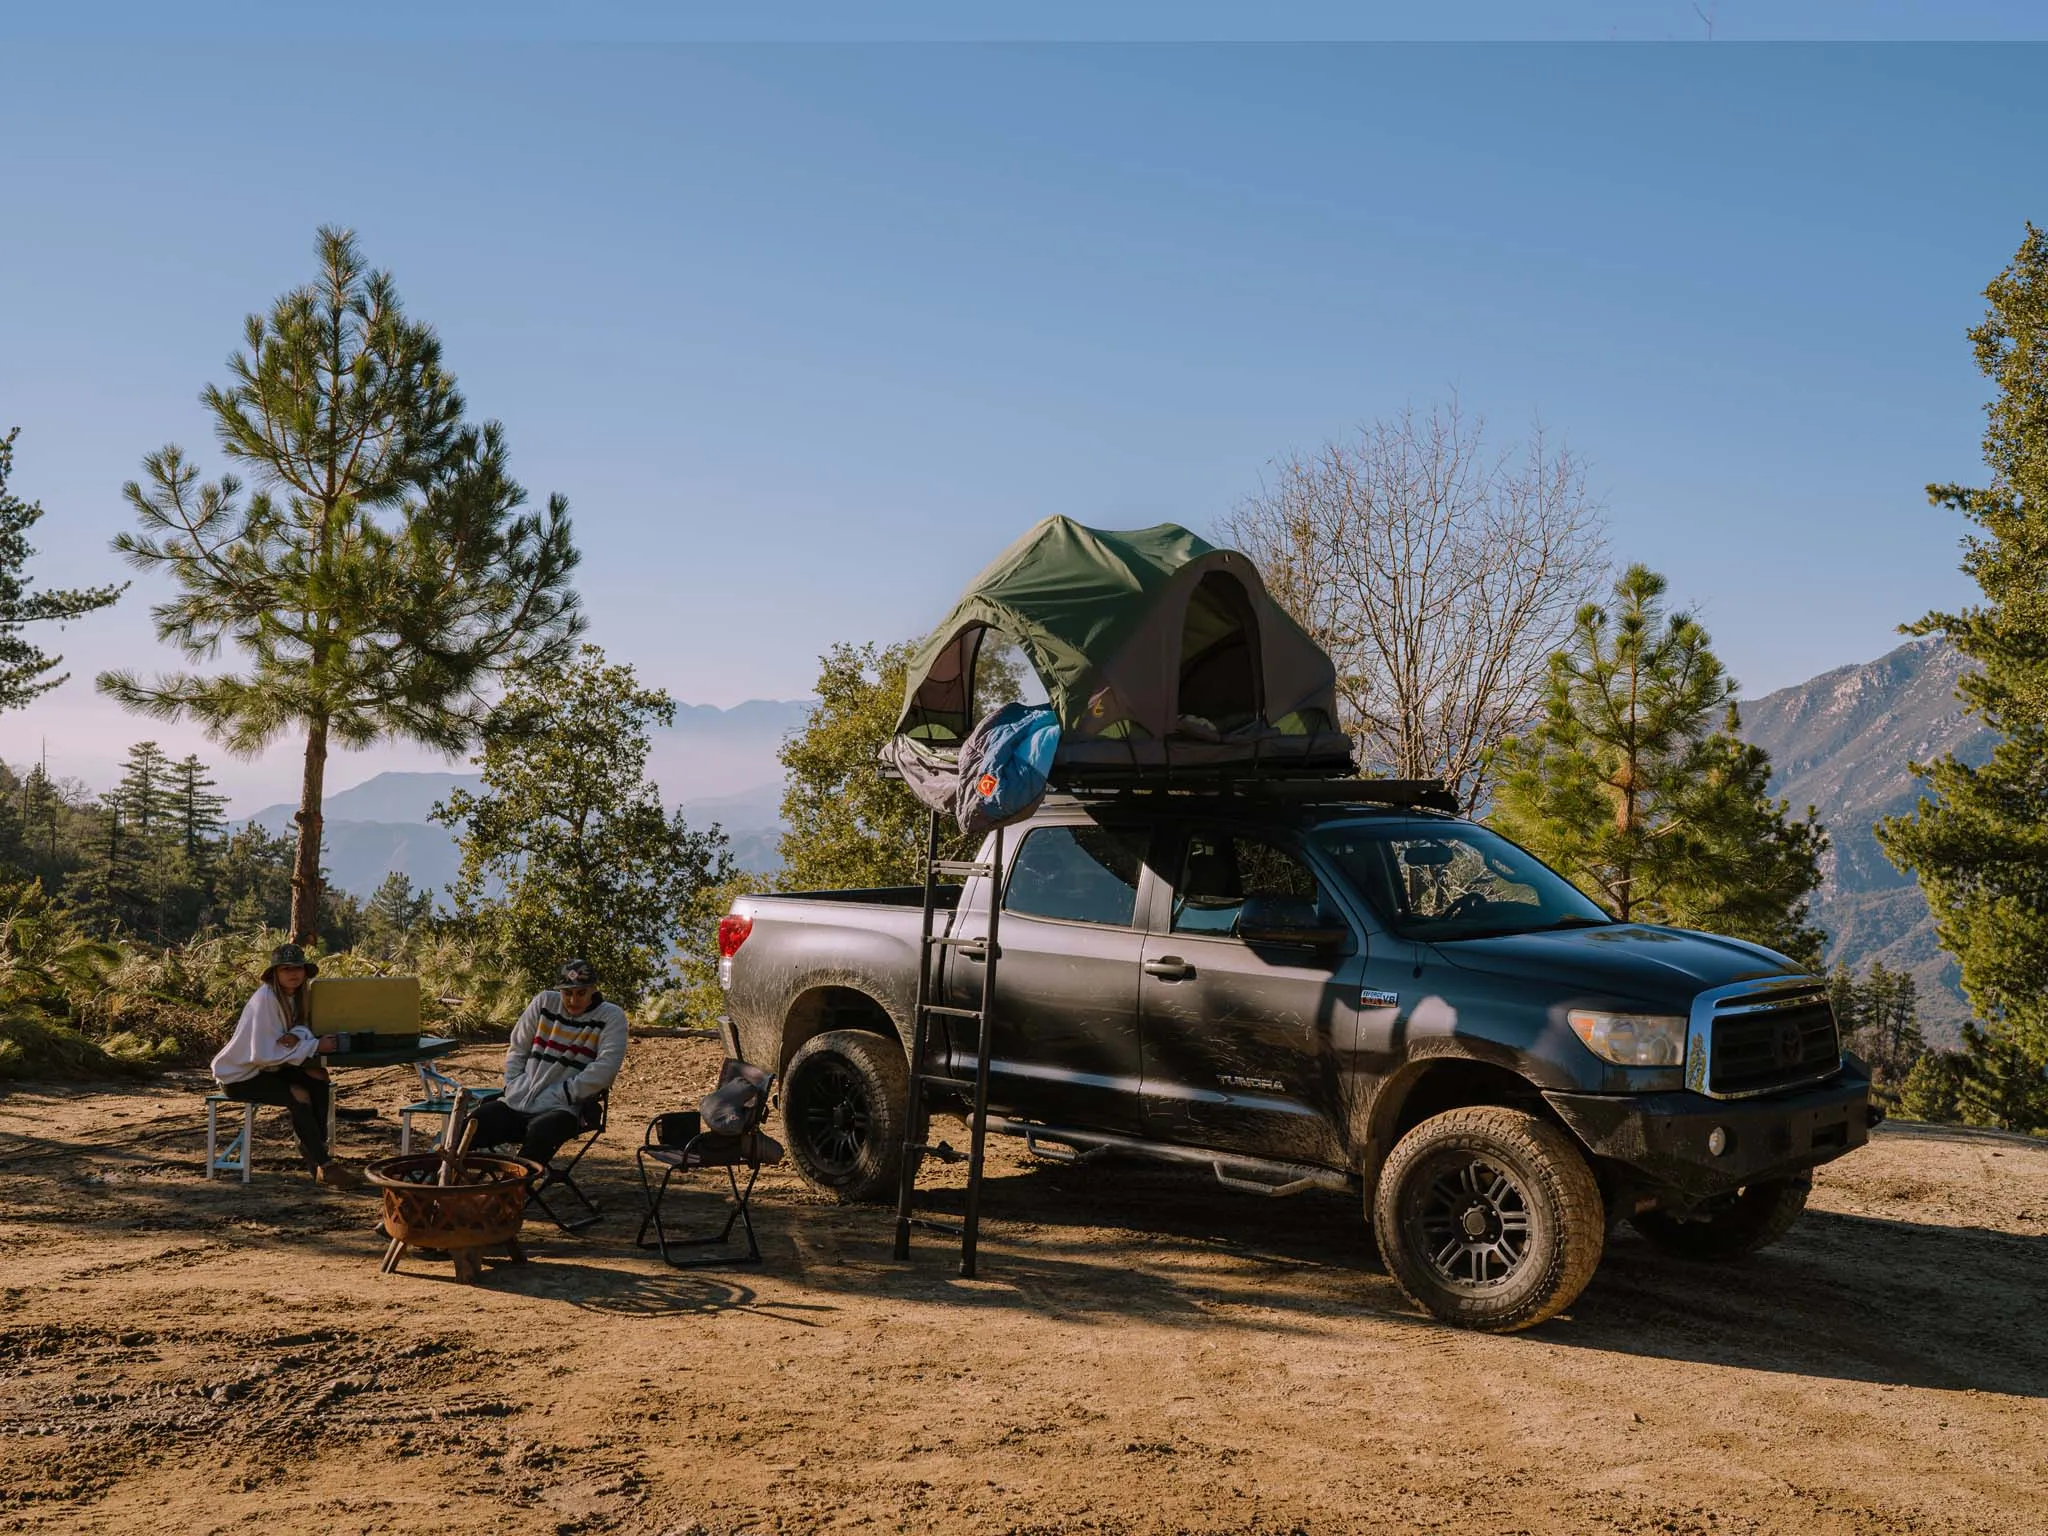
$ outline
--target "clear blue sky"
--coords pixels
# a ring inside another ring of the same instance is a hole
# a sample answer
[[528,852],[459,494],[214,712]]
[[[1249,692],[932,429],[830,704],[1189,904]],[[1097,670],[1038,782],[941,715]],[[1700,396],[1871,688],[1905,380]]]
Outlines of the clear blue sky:
[[[1976,476],[1984,384],[1962,336],[2029,219],[2048,222],[2048,48],[2023,44],[1767,47],[454,44],[373,7],[388,40],[344,45],[275,36],[234,44],[235,8],[203,10],[178,37],[138,46],[122,6],[71,11],[71,39],[0,39],[0,426],[20,424],[15,489],[47,507],[34,574],[47,585],[112,579],[123,482],[166,440],[221,466],[196,398],[238,340],[241,316],[310,275],[313,227],[346,222],[443,340],[475,412],[504,420],[524,483],[572,500],[594,639],[691,703],[804,695],[828,644],[922,632],[990,553],[1049,512],[1116,527],[1173,519],[1202,529],[1252,489],[1272,457],[1454,390],[1504,438],[1540,419],[1592,460],[1619,556],[1663,569],[1752,695],[1889,649],[1898,622],[1965,599],[1954,520],[1924,504],[1926,481]],[[55,636],[76,676],[60,694],[0,720],[0,758],[23,762],[47,735],[55,768],[98,782],[129,739],[205,746],[95,698],[94,670],[158,659],[140,586],[119,608]],[[1690,6],[1562,6],[1570,36],[1695,36]],[[2024,35],[2031,10],[1867,5],[1909,35]],[[229,775],[246,805],[283,797],[297,777],[290,749]],[[1776,14],[1723,2],[1716,36],[1763,35]],[[1840,7],[1806,6],[1810,36],[1853,32]],[[391,752],[335,769],[336,785],[414,758]],[[510,7],[504,25],[550,36],[550,12]],[[588,31],[632,32],[633,15],[609,6]]]

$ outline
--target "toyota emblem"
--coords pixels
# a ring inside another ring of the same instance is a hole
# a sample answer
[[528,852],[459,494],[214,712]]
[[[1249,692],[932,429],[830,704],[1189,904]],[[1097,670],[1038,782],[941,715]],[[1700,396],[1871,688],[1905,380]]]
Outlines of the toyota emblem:
[[1803,1057],[1803,1034],[1797,1022],[1787,1018],[1777,1024],[1773,1038],[1774,1052],[1777,1064],[1782,1067],[1796,1066]]

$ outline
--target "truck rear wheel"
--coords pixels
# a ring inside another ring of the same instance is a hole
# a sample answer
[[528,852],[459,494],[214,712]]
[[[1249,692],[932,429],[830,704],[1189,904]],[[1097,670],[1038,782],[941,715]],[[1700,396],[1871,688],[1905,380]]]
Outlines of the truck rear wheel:
[[1728,1199],[1689,1217],[1678,1217],[1658,1210],[1633,1216],[1630,1223],[1654,1246],[1685,1258],[1711,1261],[1738,1258],[1757,1251],[1784,1237],[1802,1214],[1812,1187],[1812,1174],[1808,1172],[1745,1186]]
[[1492,1332],[1514,1332],[1547,1320],[1568,1307],[1592,1278],[1605,1244],[1603,1200],[1591,1169],[1567,1133],[1532,1114],[1499,1106],[1474,1106],[1441,1113],[1416,1126],[1396,1145],[1379,1178],[1373,1212],[1378,1245],[1388,1269],[1410,1298],[1444,1322]]
[[803,1043],[789,1063],[782,1092],[784,1129],[791,1157],[807,1183],[848,1203],[894,1199],[901,1162],[907,1101],[908,1069],[898,1041],[856,1029],[825,1032]]

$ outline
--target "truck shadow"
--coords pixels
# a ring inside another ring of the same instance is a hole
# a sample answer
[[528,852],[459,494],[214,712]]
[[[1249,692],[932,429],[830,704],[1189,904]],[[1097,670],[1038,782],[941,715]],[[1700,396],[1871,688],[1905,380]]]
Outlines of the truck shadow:
[[1780,1245],[1736,1264],[1701,1264],[1672,1259],[1625,1230],[1611,1241],[1601,1269],[1568,1318],[1541,1331],[1543,1338],[1562,1345],[1700,1363],[1892,1385],[2048,1398],[2048,1330],[2041,1327],[2040,1310],[2048,1281],[2048,1238],[1810,1210]]
[[[1889,1385],[2048,1398],[2048,1331],[2038,1321],[2048,1275],[2048,1237],[1813,1211],[1779,1246],[1729,1265],[1689,1262],[1663,1254],[1625,1227],[1611,1238],[1601,1270],[1569,1314],[1527,1336],[1551,1344],[1611,1353]],[[1213,1320],[1247,1306],[1241,1320],[1271,1326],[1362,1313],[1436,1329],[1393,1287],[1355,1202],[1333,1194],[1272,1201],[1216,1189],[1198,1177],[1135,1164],[1107,1162],[1085,1168],[1025,1167],[992,1175],[985,1185],[985,1229],[1002,1250],[984,1266],[989,1278],[1019,1280],[1022,1297],[1077,1315],[1109,1320],[1121,1305],[1158,1320],[1178,1313]],[[937,1205],[958,1210],[958,1193],[940,1192]],[[830,1283],[813,1268],[806,1283]]]

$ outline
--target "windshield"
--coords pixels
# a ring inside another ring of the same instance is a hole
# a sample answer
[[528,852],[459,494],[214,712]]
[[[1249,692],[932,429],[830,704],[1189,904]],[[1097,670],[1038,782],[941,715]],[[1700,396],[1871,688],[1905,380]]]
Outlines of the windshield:
[[1569,883],[1509,841],[1477,825],[1417,817],[1325,826],[1315,834],[1320,847],[1338,864],[1354,888],[1398,935],[1436,942],[1608,924],[1607,914]]

